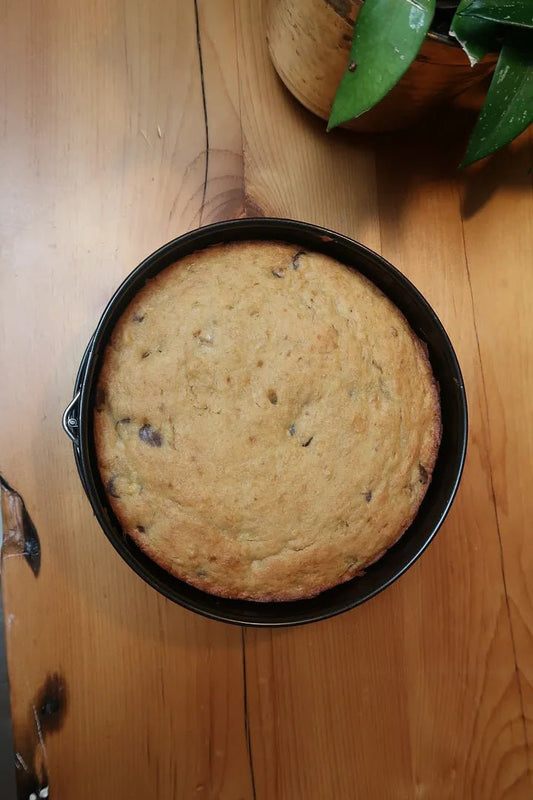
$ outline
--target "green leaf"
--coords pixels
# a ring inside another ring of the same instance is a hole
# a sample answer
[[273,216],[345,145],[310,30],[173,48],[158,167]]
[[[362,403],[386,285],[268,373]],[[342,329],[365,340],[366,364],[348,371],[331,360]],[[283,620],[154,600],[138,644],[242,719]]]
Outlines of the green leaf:
[[466,154],[460,166],[464,167],[494,152],[509,143],[533,122],[533,37],[524,33],[518,36],[514,30],[512,35],[508,35],[502,48],[490,87],[483,107],[469,142]]
[[335,96],[328,125],[329,130],[362,114],[374,106],[392,89],[414,60],[427,33],[435,12],[435,0],[366,0],[357,16],[348,65]]
[[497,23],[474,16],[468,16],[464,13],[474,0],[461,0],[452,21],[450,35],[455,36],[468,56],[472,66],[482,59],[488,52],[496,48],[500,27]]
[[507,25],[511,25],[528,28],[533,28],[533,2],[530,0],[470,0],[462,11],[459,7],[457,13],[466,17],[474,17]]

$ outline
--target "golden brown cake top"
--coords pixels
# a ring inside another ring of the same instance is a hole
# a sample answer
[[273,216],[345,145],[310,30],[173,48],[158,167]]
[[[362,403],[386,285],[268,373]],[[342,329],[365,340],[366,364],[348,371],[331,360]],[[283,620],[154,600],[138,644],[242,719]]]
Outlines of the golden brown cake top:
[[271,242],[247,242],[213,247],[190,255],[146,283],[119,320],[107,349],[99,380],[95,435],[100,470],[114,511],[123,528],[149,556],[174,575],[209,592],[223,596],[264,600],[306,598],[353,577],[394,543],[413,520],[431,478],[440,439],[440,415],[438,393],[424,349],[397,308],[367,279],[323,254],[302,251],[294,245]]

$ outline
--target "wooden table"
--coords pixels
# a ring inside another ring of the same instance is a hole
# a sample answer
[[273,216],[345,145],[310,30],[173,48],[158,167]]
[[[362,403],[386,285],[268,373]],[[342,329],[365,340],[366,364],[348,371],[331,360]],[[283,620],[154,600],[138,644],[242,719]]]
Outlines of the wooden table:
[[[533,798],[533,548],[532,544],[533,388],[533,254],[532,137],[526,133],[508,150],[463,174],[455,169],[472,115],[448,115],[408,134],[364,137],[338,131],[326,136],[323,123],[304,111],[282,87],[269,61],[259,0],[93,0],[2,0],[0,32],[2,104],[1,235],[1,469],[14,492],[3,487],[4,542],[2,575],[20,800],[49,791],[50,800],[202,800],[488,800]],[[143,257],[164,242],[198,225],[241,215],[275,215],[309,220],[343,232],[384,254],[414,281],[439,313],[458,351],[470,400],[470,441],[464,478],[451,514],[430,549],[402,579],[368,604],[328,622],[288,630],[246,630],[202,619],[159,597],[124,564],[100,531],[78,480],[71,445],[59,426],[82,353],[111,291]]]

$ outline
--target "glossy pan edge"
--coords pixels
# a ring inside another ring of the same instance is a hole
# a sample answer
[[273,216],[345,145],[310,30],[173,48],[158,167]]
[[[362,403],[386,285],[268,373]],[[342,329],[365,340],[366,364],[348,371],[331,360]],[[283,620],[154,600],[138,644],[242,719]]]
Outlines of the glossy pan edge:
[[[84,354],[75,383],[74,396],[63,416],[63,427],[73,442],[75,459],[82,484],[101,527],[113,546],[136,573],[161,594],[186,608],[216,620],[250,626],[288,626],[326,619],[367,601],[395,581],[415,562],[432,540],[447,515],[459,485],[466,453],[468,424],[466,395],[459,365],[449,338],[433,310],[412,283],[385,259],[354,240],[330,230],[304,222],[273,218],[246,218],[226,221],[196,229],[171,241],[147,257],[120,285],[106,307]],[[261,603],[215,597],[199,590],[172,576],[149,559],[122,531],[109,505],[98,471],[92,435],[92,420],[96,380],[105,348],[114,325],[135,294],[147,280],[178,259],[192,252],[215,244],[252,239],[285,241],[307,249],[321,252],[357,269],[377,286],[398,306],[419,338],[426,343],[433,370],[440,386],[443,430],[441,445],[431,484],[415,519],[402,538],[378,562],[367,569],[364,575],[307,600]]]

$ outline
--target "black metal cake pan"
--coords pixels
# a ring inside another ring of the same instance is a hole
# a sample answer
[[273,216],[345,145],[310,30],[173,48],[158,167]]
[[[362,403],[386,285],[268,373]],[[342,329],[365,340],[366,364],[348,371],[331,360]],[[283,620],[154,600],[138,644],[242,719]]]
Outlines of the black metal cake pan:
[[[274,218],[256,218],[225,221],[194,230],[166,244],[148,257],[126,278],[108,303],[83,356],[75,383],[73,398],[63,416],[63,427],[73,442],[75,459],[82,484],[102,529],[119,554],[138,575],[160,593],[188,609],[217,620],[251,626],[286,626],[322,620],[348,610],[368,600],[399,578],[420,556],[440,528],[451,506],[460,481],[467,445],[467,407],[465,390],[459,364],[448,336],[432,308],[411,282],[381,256],[348,237],[308,223]],[[310,599],[267,603],[220,598],[203,592],[171,575],[146,556],[129,537],[125,536],[113,513],[98,471],[92,425],[97,380],[106,346],[115,325],[123,312],[146,281],[177,260],[197,250],[217,244],[245,240],[274,240],[292,243],[304,249],[322,252],[359,271],[378,287],[399,308],[416,334],[426,345],[433,372],[440,388],[442,416],[442,440],[431,483],[415,518],[400,540],[362,575]]]

